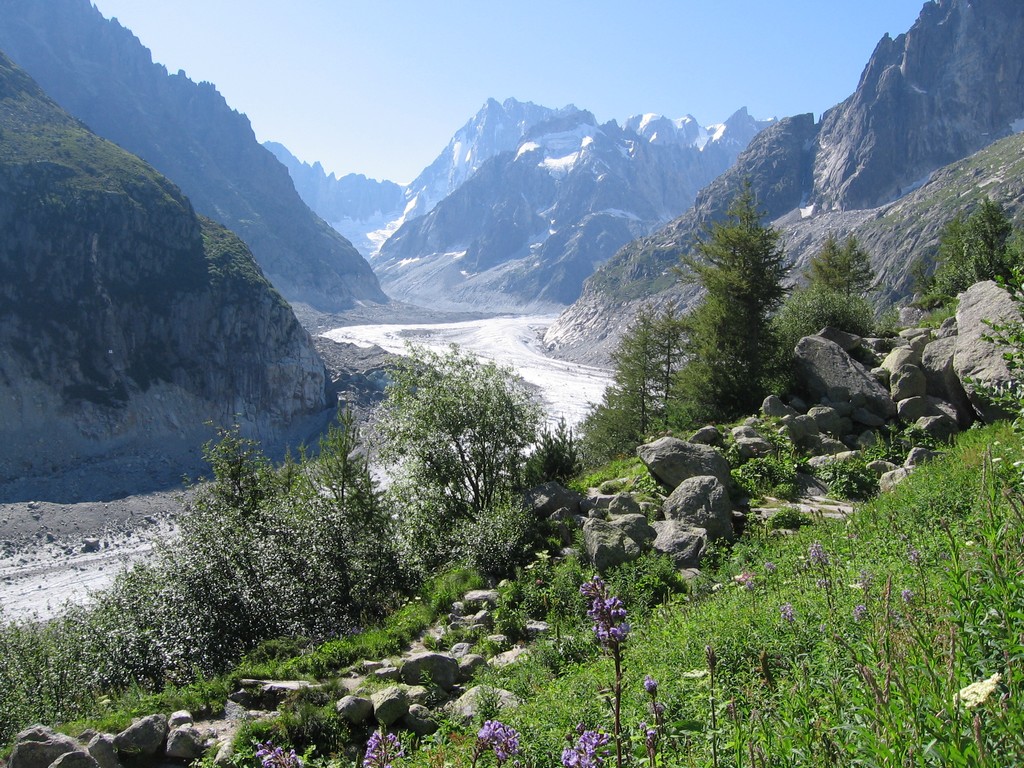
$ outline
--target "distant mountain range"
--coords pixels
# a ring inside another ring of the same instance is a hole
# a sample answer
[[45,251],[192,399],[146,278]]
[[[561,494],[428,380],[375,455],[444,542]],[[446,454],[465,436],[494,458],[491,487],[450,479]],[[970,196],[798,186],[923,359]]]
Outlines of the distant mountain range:
[[635,116],[620,126],[614,122],[598,125],[592,114],[571,105],[556,110],[510,99],[501,103],[491,99],[458,131],[436,160],[405,188],[400,202],[394,185],[354,176],[328,177],[320,166],[301,163],[280,145],[266,144],[289,169],[304,200],[363,250],[391,297],[434,308],[503,310],[558,309],[578,298],[583,280],[622,245],[668,221],[691,204],[698,189],[730,166],[752,137],[769,122],[754,120],[742,109],[723,124],[705,127],[689,116],[674,121],[658,115]]
[[99,134],[143,158],[177,184],[189,196],[198,211],[235,231],[248,245],[268,277],[289,301],[305,303],[321,311],[339,311],[364,302],[381,303],[387,300],[367,263],[349,242],[310,210],[297,194],[285,168],[257,142],[247,118],[231,109],[211,83],[194,83],[181,72],[170,76],[164,67],[153,63],[150,53],[132,33],[113,20],[107,21],[88,0],[0,0],[0,48],[27,71],[57,103]]
[[280,294],[269,285],[242,240],[215,222],[197,214],[179,188],[140,159],[94,134],[50,100],[25,72],[0,52],[0,472],[0,482],[56,473],[100,457],[118,456],[172,466],[172,477],[198,467],[198,447],[221,427],[239,426],[244,435],[262,438],[269,449],[304,418],[326,409],[325,369],[309,338]]
[[895,38],[883,37],[866,65],[855,93],[815,121],[810,114],[785,118],[757,135],[731,168],[700,191],[693,208],[654,233],[625,246],[588,280],[581,296],[548,331],[544,339],[552,352],[577,360],[605,360],[640,305],[674,303],[684,309],[696,298],[695,290],[680,285],[670,270],[712,221],[720,218],[744,182],[750,182],[762,210],[783,232],[797,275],[829,233],[856,235],[868,247],[879,276],[877,295],[886,301],[909,295],[911,266],[918,258],[933,259],[939,230],[957,211],[969,209],[982,195],[991,195],[1018,216],[1022,202],[1013,141],[967,161],[963,160],[1024,127],[1024,61],[1019,52],[1024,44],[1024,4],[999,0],[942,0],[926,3],[911,30]]

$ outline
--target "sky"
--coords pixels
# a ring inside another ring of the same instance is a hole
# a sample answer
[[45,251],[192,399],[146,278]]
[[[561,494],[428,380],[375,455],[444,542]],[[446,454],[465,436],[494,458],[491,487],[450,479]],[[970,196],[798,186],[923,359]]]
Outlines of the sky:
[[555,108],[571,104],[591,111],[600,122],[651,112],[676,118],[690,113],[705,125],[720,122],[742,106],[760,119],[812,112],[817,116],[852,93],[872,51],[885,33],[895,37],[911,28],[924,0],[516,0],[246,0],[92,0],[101,13],[129,28],[171,73],[183,69],[192,80],[213,82],[232,107],[248,116],[259,141],[279,141],[305,162],[321,161],[326,171],[408,183],[440,153],[452,136],[490,98],[513,98]]

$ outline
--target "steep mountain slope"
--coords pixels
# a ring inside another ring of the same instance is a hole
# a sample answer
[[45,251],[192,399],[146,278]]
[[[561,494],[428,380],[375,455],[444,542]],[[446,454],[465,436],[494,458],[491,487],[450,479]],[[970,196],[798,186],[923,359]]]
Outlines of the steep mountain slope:
[[583,280],[622,245],[654,229],[688,206],[699,188],[725,169],[763,125],[741,110],[710,134],[689,118],[678,122],[650,115],[632,119],[624,128],[612,122],[599,126],[589,111],[565,110],[529,130],[514,151],[497,155],[423,217],[407,221],[384,244],[372,263],[390,295],[410,302],[456,309],[549,310],[577,299]]
[[311,212],[296,193],[285,168],[257,142],[246,117],[232,110],[211,83],[195,84],[181,72],[174,76],[152,61],[149,50],[115,21],[106,21],[87,0],[0,0],[0,48],[39,82],[55,101],[99,134],[136,153],[176,183],[189,196],[197,210],[237,232],[249,246],[269,278],[289,300],[306,303],[328,312],[366,301],[387,301],[368,265],[351,244]]
[[[881,216],[893,199],[917,188],[937,169],[1021,128],[1018,118],[1024,115],[1024,63],[1016,53],[1024,42],[1024,4],[992,0],[941,0],[926,4],[911,30],[895,39],[883,38],[866,66],[856,92],[814,124],[811,115],[789,118],[759,135],[731,169],[701,192],[694,208],[649,238],[622,249],[588,282],[579,301],[564,312],[545,337],[549,348],[560,355],[587,360],[605,358],[642,301],[675,302],[686,308],[694,291],[677,286],[669,270],[711,219],[721,215],[744,181],[749,180],[761,207],[787,237],[787,247],[799,271],[831,230],[842,236]],[[939,206],[921,212],[929,237],[905,239],[898,235],[878,237],[863,230],[882,278],[881,295],[890,299],[907,295],[909,266],[916,258],[929,256],[938,230],[948,218],[950,208]],[[880,249],[895,239],[905,244],[898,256]]]
[[406,206],[405,188],[393,182],[370,179],[361,174],[347,174],[339,178],[333,173],[328,175],[319,161],[311,165],[298,160],[282,143],[264,142],[263,146],[271,152],[286,168],[300,197],[312,210],[352,243],[355,248],[366,258],[376,253],[384,239],[398,224],[391,224],[401,218]]
[[25,72],[0,55],[0,481],[38,473],[49,474],[101,455],[158,456],[161,462],[195,462],[197,446],[213,434],[206,421],[225,426],[237,421],[247,433],[273,441],[302,417],[325,408],[325,370],[309,338],[279,294],[267,283],[241,240],[220,225],[196,215],[182,191],[147,164],[87,130],[50,100]]

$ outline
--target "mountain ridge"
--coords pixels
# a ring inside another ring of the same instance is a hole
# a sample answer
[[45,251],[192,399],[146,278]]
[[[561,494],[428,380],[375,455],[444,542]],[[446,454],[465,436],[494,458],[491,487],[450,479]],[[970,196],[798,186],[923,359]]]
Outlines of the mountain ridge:
[[269,278],[292,301],[303,302],[323,311],[341,310],[362,302],[383,303],[387,301],[370,267],[349,243],[308,209],[296,192],[286,169],[257,141],[247,118],[229,107],[212,83],[194,83],[181,71],[173,75],[152,60],[151,54],[133,34],[114,20],[107,20],[86,0],[53,0],[44,4],[28,0],[0,0],[4,23],[0,28],[0,48],[27,71],[58,104],[102,135],[138,155],[170,178],[189,196],[197,210],[238,233],[249,246]]

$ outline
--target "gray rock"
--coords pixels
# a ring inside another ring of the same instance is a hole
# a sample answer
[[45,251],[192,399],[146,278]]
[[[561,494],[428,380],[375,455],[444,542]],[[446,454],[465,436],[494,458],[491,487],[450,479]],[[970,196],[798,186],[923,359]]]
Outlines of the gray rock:
[[499,599],[499,595],[497,590],[473,590],[466,593],[463,598],[463,602],[471,604],[480,604],[490,606],[496,606]]
[[725,458],[715,450],[709,446],[682,441],[676,438],[666,437],[638,447],[637,452],[642,461],[655,479],[669,489],[675,489],[680,483],[689,478],[704,475],[710,475],[718,478],[726,486],[730,480],[730,467]]
[[759,458],[769,456],[775,454],[775,446],[763,438],[758,437],[754,438],[740,438],[735,441],[736,448],[741,458],[748,460],[754,458]]
[[851,415],[851,420],[854,422],[870,428],[877,428],[882,426],[887,422],[884,418],[864,408],[856,408]]
[[65,753],[59,757],[50,764],[50,768],[99,768],[98,762],[84,749],[80,748],[78,750]]
[[549,517],[558,510],[566,509],[573,513],[578,513],[581,495],[564,487],[560,484],[552,481],[541,485],[527,491],[524,496],[526,508],[532,510],[536,516],[543,518]]
[[489,686],[482,685],[471,688],[456,700],[447,705],[446,709],[452,718],[463,723],[471,723],[483,709],[502,711],[522,706],[522,700],[509,691]]
[[202,757],[205,752],[204,738],[202,733],[196,728],[190,725],[184,725],[169,731],[165,753],[167,757],[189,761]]
[[193,724],[194,720],[191,713],[185,710],[179,710],[171,714],[168,719],[168,728],[172,729],[187,725]]
[[817,336],[800,339],[795,350],[795,367],[798,376],[812,395],[820,399],[828,394],[830,389],[839,387],[844,388],[853,396],[860,395],[864,397],[864,407],[877,414],[887,418],[895,415],[895,406],[887,390],[878,383],[861,364],[854,360],[837,344]]
[[471,649],[470,643],[465,642],[461,642],[453,645],[450,650],[450,655],[456,659],[460,659],[469,653]]
[[81,550],[84,553],[91,553],[98,552],[101,547],[101,539],[93,537],[88,537],[83,539]]
[[529,649],[521,646],[517,646],[509,650],[501,653],[488,660],[488,665],[498,668],[502,668],[516,663],[521,659],[529,655]]
[[352,695],[346,695],[336,702],[335,709],[339,716],[344,720],[352,724],[359,724],[367,720],[374,713],[374,705],[372,701],[364,697]]
[[891,491],[897,485],[905,480],[910,474],[912,470],[906,467],[901,467],[885,473],[879,478],[879,485],[880,491],[885,492]]
[[35,725],[17,734],[8,763],[8,768],[47,768],[53,762],[65,754],[82,750],[82,745],[70,737],[60,734],[45,726]]
[[922,417],[939,416],[946,416],[956,425],[956,410],[951,404],[930,396],[908,398],[897,403],[899,418],[906,423],[913,423]]
[[797,409],[785,404],[777,395],[770,395],[762,402],[761,411],[765,416],[779,418],[787,416],[794,416],[798,415]]
[[639,558],[642,553],[640,546],[620,528],[606,521],[595,519],[588,519],[583,527],[584,541],[588,556],[591,562],[598,571],[603,573],[610,568]]
[[932,416],[922,416],[916,420],[915,426],[933,438],[940,441],[947,442],[960,431],[956,420],[946,415],[936,415]]
[[972,405],[983,421],[988,422],[1009,416],[1005,410],[991,404],[987,401],[979,387],[1000,387],[1012,382],[1013,378],[1003,358],[1005,348],[984,340],[983,336],[991,334],[991,328],[985,324],[985,320],[998,323],[1020,322],[1021,318],[1017,308],[1007,292],[991,281],[977,283],[960,295],[956,316],[958,329],[953,362],[954,370],[963,385]]
[[731,431],[732,438],[735,440],[746,439],[755,439],[762,438],[762,436],[754,426],[745,424],[733,428]]
[[417,704],[412,704],[402,720],[403,725],[414,734],[418,736],[426,736],[435,733],[439,727],[431,712],[427,707]]
[[889,390],[891,374],[888,370],[880,366],[870,369],[870,375],[886,389]]
[[950,338],[955,337],[958,333],[956,318],[954,315],[945,319],[933,334],[934,340]]
[[[534,639],[540,636],[548,634],[550,631],[550,626],[547,622],[538,620],[528,620],[524,627],[524,632],[529,639]],[[652,535],[654,533],[652,528]]]
[[696,568],[699,564],[701,556],[708,546],[708,538],[706,530],[698,527],[693,527],[679,521],[665,520],[652,523],[657,535],[651,548],[656,552],[668,556],[677,568]]
[[612,517],[608,522],[622,530],[643,549],[647,549],[656,534],[649,524],[646,515],[636,513]]
[[486,660],[483,655],[470,653],[459,658],[459,679],[460,683],[468,682],[478,670],[486,665]]
[[396,681],[401,679],[401,671],[398,667],[391,665],[386,665],[377,669],[372,673],[372,677],[378,680],[389,681]]
[[829,326],[820,330],[816,335],[829,340],[840,346],[844,351],[848,353],[860,348],[863,341],[861,337]]
[[921,447],[914,447],[908,453],[904,463],[904,467],[914,467],[932,460],[941,455],[940,453]]
[[249,719],[249,709],[245,706],[229,698],[225,703],[224,710],[224,718],[229,721],[235,722],[244,721]]
[[398,721],[408,713],[410,704],[405,689],[399,686],[390,686],[371,695],[374,716],[380,725],[387,727]]
[[406,659],[401,668],[402,678],[405,683],[412,685],[423,683],[436,685],[444,690],[449,690],[456,684],[458,676],[458,661],[449,655],[431,652],[421,652],[412,655]]
[[807,403],[799,396],[791,395],[789,398],[789,405],[799,414],[806,414],[809,407]]
[[162,714],[156,714],[133,721],[130,726],[115,736],[114,744],[117,750],[121,755],[134,756],[142,756],[155,755],[162,747],[168,733],[168,724],[167,717]]
[[919,366],[921,362],[921,355],[908,345],[894,348],[883,360],[880,367],[892,374],[901,368],[907,365],[912,365]]
[[697,444],[702,444],[712,446],[720,446],[723,442],[723,438],[721,433],[715,426],[709,425],[700,428],[690,436],[689,442]]
[[722,538],[731,539],[734,534],[732,522],[733,505],[725,485],[716,477],[705,475],[690,478],[682,482],[665,501],[662,508],[665,519],[680,522],[692,527],[704,528],[710,541]]
[[87,748],[88,752],[96,761],[101,768],[123,768],[118,756],[114,744],[114,738],[112,734],[100,733],[94,736],[89,742]]
[[876,477],[880,477],[886,473],[898,469],[897,465],[891,462],[883,460],[873,460],[867,464],[868,469],[875,473]]
[[906,364],[897,368],[890,378],[890,391],[893,400],[897,402],[913,397],[924,396],[927,392],[927,383],[925,373],[916,365]]
[[967,394],[954,369],[953,361],[956,347],[956,340],[955,336],[937,338],[926,346],[922,354],[922,366],[926,379],[926,394],[930,395],[950,403],[956,411],[958,424],[964,430],[974,421],[974,411]]
[[405,688],[407,696],[411,705],[416,704],[427,705],[431,697],[431,692],[427,687],[420,685],[412,685]]
[[836,409],[829,406],[818,405],[809,409],[807,416],[813,420],[818,431],[835,435],[839,433],[841,422],[841,417]]
[[640,505],[630,493],[619,493],[610,497],[605,508],[608,514],[613,516],[630,515],[640,514]]

